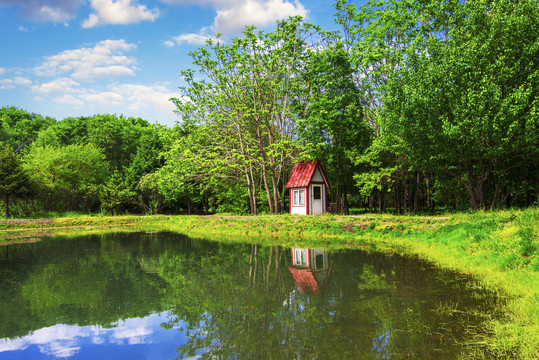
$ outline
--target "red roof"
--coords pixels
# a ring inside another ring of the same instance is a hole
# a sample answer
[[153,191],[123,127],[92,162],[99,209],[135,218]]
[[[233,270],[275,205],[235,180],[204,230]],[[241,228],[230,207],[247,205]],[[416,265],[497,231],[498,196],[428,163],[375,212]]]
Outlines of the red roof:
[[329,184],[326,175],[318,159],[314,161],[305,161],[296,163],[293,168],[291,175],[286,185],[286,189],[287,188],[305,187],[309,185],[317,167],[319,167],[321,173],[325,183],[328,188]]
[[317,281],[314,276],[313,272],[307,269],[302,269],[291,267],[288,268],[294,278],[297,288],[303,293],[310,295],[321,295],[321,290]]

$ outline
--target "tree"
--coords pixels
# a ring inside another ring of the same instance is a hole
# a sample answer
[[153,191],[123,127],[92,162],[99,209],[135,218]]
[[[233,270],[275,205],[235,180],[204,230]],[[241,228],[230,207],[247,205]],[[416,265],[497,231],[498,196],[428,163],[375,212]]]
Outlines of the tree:
[[10,218],[10,200],[23,198],[32,194],[30,180],[23,168],[20,160],[14,153],[10,145],[0,143],[0,197],[4,202],[6,219]]
[[24,166],[31,178],[38,186],[39,192],[38,197],[44,209],[60,211],[79,210],[88,211],[95,210],[99,202],[99,196],[103,186],[109,176],[108,165],[102,150],[92,145],[70,145],[62,147],[48,146],[44,147],[34,146],[25,158]]
[[191,54],[205,80],[196,81],[193,71],[187,70],[182,73],[188,85],[183,90],[184,100],[173,99],[184,122],[202,125],[204,140],[208,145],[204,150],[211,162],[218,159],[220,165],[226,160],[230,172],[222,173],[236,177],[239,173],[247,188],[252,214],[257,212],[256,194],[258,177],[262,181],[270,212],[280,212],[282,181],[285,173],[299,152],[295,129],[298,107],[292,104],[303,103],[303,109],[307,108],[307,101],[298,98],[304,95],[301,73],[304,69],[306,53],[315,47],[309,40],[319,43],[319,28],[304,22],[299,16],[278,23],[275,31],[268,33],[261,32],[255,33],[255,27],[246,27],[243,38],[233,38],[229,46],[209,39],[206,46]]
[[[355,76],[355,82],[361,98],[364,111],[364,122],[370,125],[373,137],[372,145],[365,151],[349,151],[348,155],[359,170],[354,178],[362,194],[369,197],[369,203],[372,212],[374,200],[377,194],[380,212],[385,208],[385,194],[393,188],[396,209],[400,209],[401,199],[401,187],[408,194],[408,176],[411,172],[408,158],[394,152],[393,133],[383,128],[385,99],[390,81],[400,69],[406,66],[406,60],[409,53],[424,51],[427,40],[431,37],[445,37],[448,32],[448,24],[460,2],[453,0],[441,1],[395,0],[383,1],[373,0],[357,7],[347,0],[337,0],[335,6],[337,13],[337,21],[343,28],[344,40],[349,53]],[[414,169],[417,176],[422,169]],[[414,201],[414,209],[417,210],[417,201]]]
[[140,118],[129,118],[107,114],[102,114],[89,117],[66,118],[39,134],[36,144],[44,147],[53,146],[58,148],[73,145],[91,145],[100,149],[106,158],[111,176],[100,193],[103,210],[113,213],[137,212],[144,208],[141,198],[142,194],[138,186],[142,177],[154,171],[162,165],[160,154],[164,147],[163,137],[166,131],[165,127],[157,125],[152,125]]
[[36,141],[37,145],[42,146],[50,145],[55,146],[80,145],[91,144],[103,150],[112,171],[118,170],[120,171],[130,166],[132,160],[141,144],[141,138],[145,138],[147,133],[156,128],[152,127],[148,122],[139,118],[129,118],[108,114],[102,114],[89,117],[66,118],[40,133]]
[[14,107],[0,107],[0,141],[5,141],[11,145],[16,153],[22,150],[24,153],[29,146],[38,137],[38,133],[43,130],[56,123],[54,119],[47,117],[42,117],[41,115],[33,113],[29,113],[21,109]]
[[326,172],[332,185],[331,190],[333,200],[337,203],[338,210],[347,212],[347,194],[353,189],[353,181],[352,176],[355,169],[347,154],[348,152],[361,153],[368,147],[371,135],[368,127],[364,120],[361,97],[354,81],[354,75],[348,52],[344,48],[342,43],[335,42],[319,52],[309,52],[309,61],[303,75],[308,86],[305,90],[309,105],[304,117],[298,120],[297,128],[301,140],[306,142],[309,156],[320,159],[325,165]]
[[538,48],[539,30],[535,25],[539,20],[539,11],[536,2],[503,0],[495,2],[469,2],[462,6],[460,16],[455,17],[447,39],[431,37],[425,52],[408,52],[407,62],[392,79],[385,103],[386,131],[395,134],[401,146],[401,154],[406,155],[414,167],[421,169],[429,168],[449,174],[467,190],[470,207],[476,209],[494,206],[502,185],[515,187],[505,176],[513,169],[518,168],[528,174],[529,186],[533,189],[537,183],[537,160],[539,156],[539,96],[539,65]]

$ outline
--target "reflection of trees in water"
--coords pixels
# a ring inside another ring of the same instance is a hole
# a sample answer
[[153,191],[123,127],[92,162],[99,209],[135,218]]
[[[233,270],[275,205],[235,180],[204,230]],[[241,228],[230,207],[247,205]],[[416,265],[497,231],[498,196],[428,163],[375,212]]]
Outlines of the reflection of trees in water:
[[[91,236],[74,239],[56,239],[42,243],[13,245],[7,250],[0,249],[0,338],[25,335],[30,331],[58,323],[108,326],[119,319],[144,316],[150,313],[171,309],[174,316],[164,327],[176,332],[178,326],[187,335],[187,342],[177,349],[181,358],[200,354],[204,357],[311,358],[403,358],[426,357],[455,358],[459,348],[453,345],[455,335],[459,340],[463,336],[457,327],[478,322],[468,311],[434,311],[452,295],[455,307],[478,309],[477,304],[468,304],[467,292],[454,286],[457,281],[454,274],[444,273],[412,259],[351,251],[327,252],[305,249],[298,253],[310,256],[312,263],[294,261],[294,253],[287,249],[246,244],[226,244],[195,240],[176,234],[115,234],[103,236]],[[317,291],[307,291],[290,269],[307,271]],[[455,321],[456,314],[462,317],[461,321]]]
[[336,269],[326,290],[314,297],[301,292],[289,270],[291,265],[289,251],[276,247],[252,247],[221,248],[210,255],[196,254],[190,257],[162,259],[161,263],[171,277],[163,276],[174,284],[172,293],[168,293],[171,304],[175,301],[174,314],[178,317],[167,326],[178,325],[178,321],[186,321],[184,329],[189,341],[178,349],[181,358],[200,355],[204,358],[234,357],[240,353],[242,357],[307,358],[331,358],[339,354],[344,357],[375,358],[428,356],[456,357],[460,348],[454,346],[454,335],[461,338],[463,334],[455,334],[449,322],[453,320],[432,311],[433,305],[440,301],[447,286],[432,277],[432,272],[409,268],[419,264],[409,264],[404,258],[340,252],[331,256]]
[[17,244],[0,247],[0,338],[12,338],[25,335],[34,330],[59,324],[97,325],[108,327],[117,320],[133,317],[142,317],[154,312],[162,310],[158,294],[166,283],[157,275],[146,271],[140,264],[158,259],[160,250],[151,248],[156,240],[150,236],[142,236],[135,240],[127,234],[109,234],[102,236],[94,235],[72,239],[58,238],[32,244]]

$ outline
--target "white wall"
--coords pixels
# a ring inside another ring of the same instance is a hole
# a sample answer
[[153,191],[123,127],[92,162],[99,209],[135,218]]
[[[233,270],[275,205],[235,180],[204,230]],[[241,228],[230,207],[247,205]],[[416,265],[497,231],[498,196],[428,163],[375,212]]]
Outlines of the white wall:
[[[292,188],[294,189],[290,189],[290,214],[305,215],[307,214],[307,202],[308,204],[307,195],[307,188]],[[304,206],[293,206],[293,192],[294,190],[298,190],[300,189],[304,189],[306,197],[305,196]]]

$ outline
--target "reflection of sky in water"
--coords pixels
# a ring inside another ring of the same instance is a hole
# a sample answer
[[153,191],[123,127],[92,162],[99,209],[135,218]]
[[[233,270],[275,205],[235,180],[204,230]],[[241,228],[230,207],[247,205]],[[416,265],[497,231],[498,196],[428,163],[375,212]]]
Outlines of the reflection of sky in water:
[[114,357],[120,359],[173,359],[177,357],[176,348],[187,341],[178,328],[169,330],[162,328],[161,324],[168,321],[171,313],[165,312],[160,314],[153,314],[146,317],[121,320],[107,328],[97,326],[57,325],[37,330],[24,337],[12,339],[0,339],[0,358],[4,360],[13,359],[66,358],[77,359],[90,359]]

